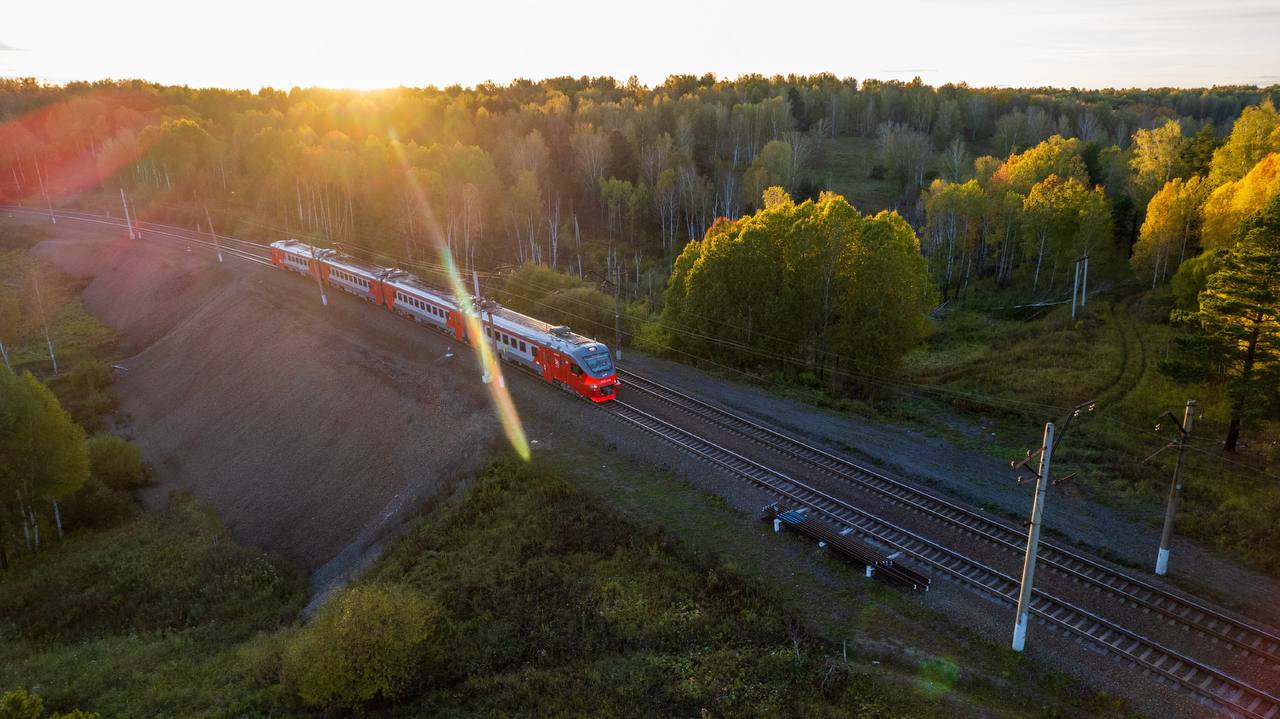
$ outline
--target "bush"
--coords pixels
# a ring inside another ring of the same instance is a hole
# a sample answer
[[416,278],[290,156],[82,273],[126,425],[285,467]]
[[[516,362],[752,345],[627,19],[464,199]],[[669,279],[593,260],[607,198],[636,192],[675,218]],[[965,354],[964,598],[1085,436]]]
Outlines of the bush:
[[0,719],[40,719],[44,713],[43,701],[38,695],[30,694],[22,688],[0,694]]
[[367,585],[354,587],[329,602],[284,650],[281,671],[285,682],[295,690],[304,703],[315,706],[355,707],[378,697],[395,697],[403,691],[430,653],[429,642],[437,635],[443,612],[438,603],[412,589],[397,585]]
[[99,392],[111,384],[113,380],[110,366],[104,362],[93,360],[82,360],[77,362],[69,374],[69,382],[71,386],[79,395],[84,396]]
[[101,482],[108,487],[119,490],[131,490],[147,484],[147,478],[143,467],[141,451],[135,445],[120,437],[108,434],[98,434],[88,440],[87,447],[90,461],[91,477]]
[[[39,695],[29,693],[23,689],[17,689],[0,694],[0,719],[40,719],[45,718],[43,701]],[[56,713],[48,715],[47,719],[99,719],[99,714],[75,709],[68,713]]]
[[652,321],[639,324],[632,339],[632,345],[635,349],[655,355],[662,355],[669,349],[670,339],[659,321]]
[[279,632],[260,633],[246,642],[237,649],[237,656],[241,667],[249,674],[265,684],[277,683],[280,679],[284,650],[291,635],[288,630]]

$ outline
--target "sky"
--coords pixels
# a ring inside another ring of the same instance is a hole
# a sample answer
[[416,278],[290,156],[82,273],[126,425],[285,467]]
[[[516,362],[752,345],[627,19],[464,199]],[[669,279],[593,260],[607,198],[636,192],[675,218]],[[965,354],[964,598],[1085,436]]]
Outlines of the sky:
[[163,83],[240,88],[318,86],[359,88],[462,84],[585,75],[635,76],[651,86],[671,74],[775,74],[828,72],[847,77],[909,80],[916,75],[932,85],[962,81],[977,86],[1140,87],[1280,84],[1280,0],[941,0],[849,1],[830,4],[738,1],[544,2],[320,0],[305,3],[223,0],[213,4],[144,0],[7,0],[0,14],[0,77],[35,77],[47,82],[137,78]]

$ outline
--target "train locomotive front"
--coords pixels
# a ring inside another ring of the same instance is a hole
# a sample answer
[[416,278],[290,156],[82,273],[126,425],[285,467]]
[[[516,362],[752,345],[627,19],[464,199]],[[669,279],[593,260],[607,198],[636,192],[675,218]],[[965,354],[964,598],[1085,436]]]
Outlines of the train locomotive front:
[[618,382],[615,369],[608,347],[598,342],[592,342],[591,344],[579,346],[570,351],[569,355],[583,371],[577,377],[578,381],[574,387],[578,393],[595,402],[604,402],[615,398]]

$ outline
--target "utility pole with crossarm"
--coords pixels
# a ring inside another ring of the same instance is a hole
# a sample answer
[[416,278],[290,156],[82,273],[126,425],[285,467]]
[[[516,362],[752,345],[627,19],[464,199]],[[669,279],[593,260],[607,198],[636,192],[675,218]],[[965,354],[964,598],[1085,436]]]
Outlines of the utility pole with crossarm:
[[[1091,401],[1075,406],[1068,416],[1060,433],[1055,433],[1056,428],[1053,422],[1046,423],[1039,458],[1038,468],[1032,469],[1031,464],[1035,454],[1028,449],[1025,459],[1020,462],[1011,462],[1011,468],[1029,470],[1035,477],[1035,490],[1028,530],[1028,540],[1017,605],[1012,650],[1020,652],[1024,649],[1030,611],[1035,567],[1047,488],[1046,483],[1057,484],[1070,479],[1072,475],[1056,480],[1050,480],[1051,457],[1069,428],[1073,419],[1083,411],[1094,411],[1097,402]],[[1023,484],[1024,478],[1019,476],[1018,482]]]

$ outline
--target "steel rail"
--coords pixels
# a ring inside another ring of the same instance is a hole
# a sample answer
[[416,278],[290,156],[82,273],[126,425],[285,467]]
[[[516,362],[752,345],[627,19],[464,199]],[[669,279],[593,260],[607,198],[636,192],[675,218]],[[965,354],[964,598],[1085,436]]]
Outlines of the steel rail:
[[[261,265],[273,266],[268,257],[256,255],[249,251],[237,248],[218,245],[193,230],[154,223],[146,223],[149,227],[141,227],[142,223],[134,223],[139,232],[145,231],[151,234],[219,249],[226,254]],[[105,225],[124,229],[128,226],[123,219],[76,211],[56,210],[54,216],[66,220]],[[38,217],[49,216],[49,211],[29,208],[7,206],[0,209],[6,212],[18,212]],[[240,240],[241,243],[252,245],[257,249],[269,251],[267,246]]]

